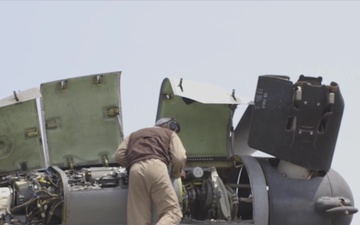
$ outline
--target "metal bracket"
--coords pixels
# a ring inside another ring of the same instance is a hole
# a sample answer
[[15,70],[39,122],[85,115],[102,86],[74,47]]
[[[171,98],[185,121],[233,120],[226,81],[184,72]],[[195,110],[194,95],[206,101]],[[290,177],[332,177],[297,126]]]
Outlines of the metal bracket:
[[168,100],[172,99],[172,95],[171,94],[163,93],[162,96],[163,101],[164,100]]
[[71,169],[74,169],[74,163],[73,156],[65,156],[66,162],[67,167]]
[[67,81],[65,80],[61,81],[59,84],[59,88],[60,90],[64,90],[67,89]]
[[109,167],[109,163],[108,154],[106,153],[101,153],[100,156],[101,156],[101,160],[103,164],[105,167]]
[[232,90],[232,95],[231,95],[234,100],[237,101],[237,100],[235,96],[235,89]]
[[94,84],[101,84],[103,81],[103,75],[96,75],[94,78]]
[[14,91],[13,90],[14,97],[17,102],[19,102],[19,99],[16,92]]
[[182,84],[183,78],[181,78],[179,84],[178,85],[180,88],[183,93],[183,88]]

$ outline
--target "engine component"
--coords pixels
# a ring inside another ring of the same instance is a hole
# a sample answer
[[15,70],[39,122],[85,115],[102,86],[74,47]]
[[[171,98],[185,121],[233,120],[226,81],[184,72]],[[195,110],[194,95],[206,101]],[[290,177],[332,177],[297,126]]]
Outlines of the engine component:
[[[34,187],[29,181],[22,178],[21,179],[13,182],[14,196],[14,206],[19,206],[24,204],[30,200],[35,192]],[[11,209],[14,213],[17,210],[23,210],[20,212],[25,212],[23,207],[15,207]]]
[[204,172],[202,168],[200,167],[195,167],[188,172],[186,177],[189,179],[194,178],[201,179],[204,174]]
[[[303,179],[295,179],[284,176],[276,168],[279,160],[272,158],[260,158],[258,161],[263,169],[267,181],[269,197],[269,225],[287,224],[296,225],[300,225],[305,224],[309,225],[330,224],[350,224],[352,218],[351,214],[358,211],[354,206],[353,196],[345,180],[335,171],[331,169],[326,175],[318,175],[305,180]],[[317,210],[314,210],[315,203]],[[286,215],[292,214],[291,217]],[[331,215],[338,215],[336,216],[329,216]],[[329,199],[329,201],[324,201]]]
[[[325,176],[315,175],[306,179],[293,179],[282,174],[292,169],[290,164],[278,171],[279,159],[256,158],[249,156],[245,156],[240,158],[243,164],[234,167],[184,168],[188,176],[184,179],[176,178],[173,182],[184,215],[183,224],[207,224],[211,222],[234,224],[277,225],[286,218],[286,224],[296,225],[305,224],[314,225],[322,224],[326,221],[336,224],[349,224],[351,217],[357,210],[353,205],[353,198],[344,180],[335,172],[331,169]],[[8,181],[2,181],[0,189],[0,224],[17,225],[105,225],[126,224],[126,211],[128,187],[126,182],[127,178],[127,173],[125,169],[120,167],[94,167],[78,169],[64,170],[57,167],[50,167],[46,170],[26,173],[6,177]],[[311,216],[299,218],[305,213]],[[292,213],[293,217],[285,216]],[[331,185],[332,192],[328,191]]]
[[67,175],[69,185],[70,185],[73,189],[86,187],[91,188],[100,189],[100,187],[113,187],[117,186],[118,183],[117,174],[114,168],[106,167],[93,167],[91,168],[85,168],[78,170],[69,170],[65,171]]
[[[254,105],[250,105],[234,131],[233,118],[237,105],[252,102],[217,89],[182,79],[165,79],[161,87],[157,117],[174,117],[184,125],[180,137],[187,151],[186,177],[174,179],[173,183],[184,217],[180,224],[275,225],[283,224],[290,225],[349,225],[353,214],[358,211],[354,206],[352,194],[343,178],[330,168],[344,104],[337,83],[332,83],[328,86],[321,85],[321,78],[301,77],[294,85],[284,76],[260,76]],[[110,156],[123,140],[123,127],[120,100],[120,72],[79,77],[41,84],[41,93],[35,90],[17,93],[0,103],[0,225],[127,225],[128,175],[126,169],[118,166]],[[257,149],[272,155],[276,158],[256,158],[249,155]],[[158,216],[154,208],[152,222],[156,223]],[[40,115],[37,106],[38,99],[41,104]],[[41,116],[43,124],[42,130],[38,121]]]
[[0,187],[0,217],[8,212],[9,209],[11,205],[11,189],[7,187]]

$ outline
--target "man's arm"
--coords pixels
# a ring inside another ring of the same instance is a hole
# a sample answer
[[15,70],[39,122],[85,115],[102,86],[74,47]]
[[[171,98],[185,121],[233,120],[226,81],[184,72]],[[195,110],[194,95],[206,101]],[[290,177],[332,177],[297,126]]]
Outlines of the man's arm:
[[186,155],[186,151],[178,135],[174,132],[173,133],[171,137],[170,150],[170,154],[172,166],[172,176],[177,178],[181,176],[181,173],[185,166],[186,159],[187,159]]
[[127,152],[129,137],[128,135],[119,146],[114,155],[115,159],[115,161],[119,163],[122,167],[126,167],[128,166],[127,157]]

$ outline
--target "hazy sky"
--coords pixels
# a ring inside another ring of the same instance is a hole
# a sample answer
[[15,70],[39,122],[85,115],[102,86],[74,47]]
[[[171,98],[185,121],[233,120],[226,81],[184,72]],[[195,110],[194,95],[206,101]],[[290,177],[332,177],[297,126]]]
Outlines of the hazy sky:
[[[332,167],[344,177],[352,189],[356,204],[360,198],[360,184],[357,180],[359,176],[357,167],[359,155],[357,136],[359,125],[359,117],[358,94],[360,78],[360,32],[359,28],[360,16],[360,2],[352,1],[205,1],[51,1],[0,1],[0,61],[1,81],[0,98],[10,95],[15,91],[36,87],[42,83],[77,76],[114,71],[122,71],[121,85],[124,127],[125,134],[145,126],[154,124],[160,85],[164,77],[181,77],[215,85],[226,90],[236,89],[236,95],[254,98],[258,75],[269,74],[289,75],[294,82],[301,73],[308,76],[322,76],[324,85],[334,81],[339,83],[346,105],[333,162]],[[360,224],[359,212],[354,218],[352,224]]]

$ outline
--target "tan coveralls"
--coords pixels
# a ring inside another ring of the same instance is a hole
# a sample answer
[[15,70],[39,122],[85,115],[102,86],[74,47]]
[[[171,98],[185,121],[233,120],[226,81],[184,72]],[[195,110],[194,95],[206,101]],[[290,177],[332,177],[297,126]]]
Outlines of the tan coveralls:
[[[158,158],[144,153],[146,159],[142,159],[130,165],[129,178],[129,188],[127,206],[127,225],[150,225],[152,221],[152,204],[155,206],[158,220],[156,225],[176,225],[180,223],[182,217],[182,213],[179,205],[179,201],[176,194],[170,179],[167,164]],[[186,152],[179,137],[175,132],[171,131],[168,145],[169,149],[163,151],[165,155],[169,158],[172,165],[172,176],[176,178],[180,177],[181,172],[184,167],[186,159]],[[122,167],[129,167],[129,162],[128,151],[131,151],[129,144],[132,144],[131,135],[128,135],[120,145],[115,153],[115,159]],[[168,140],[161,137],[164,132],[156,132],[166,129],[169,134],[169,129],[158,127],[144,129],[142,130],[152,129],[151,132],[155,132],[151,138],[155,138],[155,140]],[[141,138],[137,138],[138,146],[146,146],[146,139],[143,144]]]

